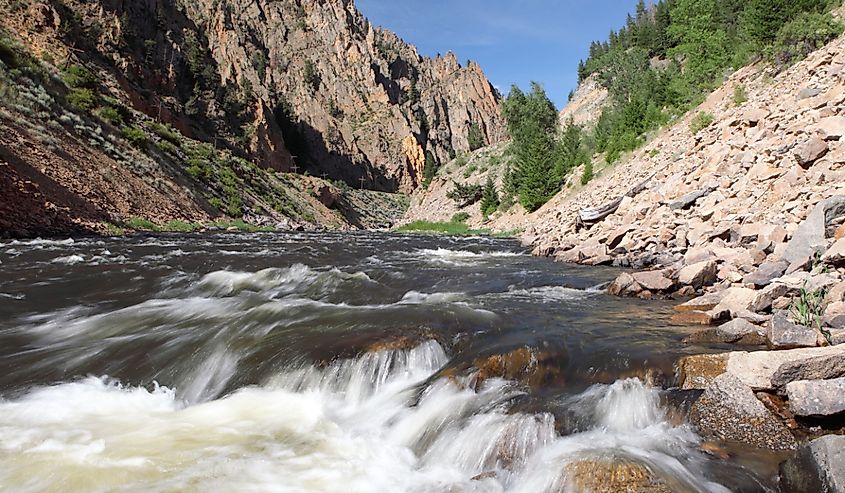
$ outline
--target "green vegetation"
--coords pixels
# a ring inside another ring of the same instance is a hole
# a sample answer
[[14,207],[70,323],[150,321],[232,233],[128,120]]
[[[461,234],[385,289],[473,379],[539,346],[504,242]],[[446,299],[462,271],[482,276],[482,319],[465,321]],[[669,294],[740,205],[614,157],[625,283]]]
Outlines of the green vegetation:
[[532,83],[531,93],[525,94],[515,85],[504,105],[503,111],[512,140],[511,151],[513,155],[513,164],[505,178],[506,192],[517,195],[521,204],[529,211],[535,211],[560,190],[568,173],[571,169],[589,160],[583,146],[580,127],[569,122],[563,132],[559,134],[559,118],[557,110],[547,96],[543,88],[537,83]]
[[162,139],[174,145],[179,145],[181,141],[180,135],[171,127],[157,122],[151,122],[146,125],[151,131]]
[[[645,135],[695,106],[731,71],[745,64],[755,55],[769,55],[780,67],[799,59],[842,32],[842,28],[827,11],[840,1],[812,0],[662,0],[650,7],[640,0],[635,15],[629,16],[625,26],[618,31],[611,31],[607,41],[591,43],[589,58],[579,65],[579,81],[594,74],[609,93],[613,104],[601,114],[591,140],[591,151],[604,152],[607,163],[613,163],[625,152],[635,149],[645,141]],[[744,102],[744,89],[736,93],[734,100]],[[655,58],[662,59],[662,63],[651,63]]]
[[439,222],[418,221],[399,227],[396,231],[402,233],[422,232],[437,233],[453,235],[480,235],[490,232],[485,230],[472,230],[464,222]]
[[305,82],[307,82],[311,89],[315,91],[319,90],[321,82],[321,78],[314,64],[311,60],[306,60],[304,66],[304,70],[303,75]]
[[794,299],[790,308],[790,312],[794,321],[801,325],[814,328],[820,331],[827,339],[830,343],[830,333],[822,328],[821,319],[824,313],[826,307],[825,300],[827,293],[824,288],[813,291],[807,290],[806,286],[801,288],[798,298]]
[[453,223],[465,223],[470,217],[469,213],[465,212],[459,212],[455,214],[454,214],[450,220]]
[[493,179],[492,176],[488,176],[486,183],[483,190],[480,206],[482,214],[485,219],[497,211],[500,204],[500,198]]
[[594,178],[593,167],[592,162],[587,162],[584,167],[580,182],[581,182],[581,185],[586,185]]
[[276,230],[271,227],[266,227],[258,226],[247,223],[242,220],[236,220],[232,221],[219,221],[211,224],[211,226],[222,229],[238,228],[238,231],[251,233],[260,232],[272,232]]
[[692,133],[695,134],[708,127],[714,122],[714,116],[708,113],[701,112],[696,114],[691,121],[689,126]]
[[85,88],[75,88],[68,93],[66,100],[69,104],[78,110],[86,113],[92,110],[97,105],[97,97],[91,89]]
[[474,151],[481,148],[485,145],[484,137],[480,127],[477,123],[472,123],[469,128],[468,133],[468,139],[470,151]]
[[121,127],[124,123],[122,114],[116,109],[110,106],[98,107],[94,112],[95,115],[104,121],[105,121],[116,127]]
[[734,89],[732,100],[735,106],[740,106],[746,102],[747,102],[748,98],[745,87],[741,85],[737,85]]
[[436,175],[440,166],[436,160],[434,156],[430,151],[426,151],[425,156],[425,163],[423,173],[423,180],[422,185],[425,190],[430,186],[431,182]]
[[135,126],[125,126],[121,128],[121,132],[124,138],[133,146],[140,149],[145,149],[148,143],[148,136],[142,129]]
[[481,185],[460,184],[453,180],[453,189],[447,193],[447,197],[455,202],[458,207],[462,208],[473,204],[481,199],[483,191]]
[[63,73],[63,79],[68,86],[72,88],[82,88],[95,89],[98,82],[98,78],[92,71],[85,67],[80,65],[70,65]]
[[138,217],[132,217],[124,222],[124,226],[128,228],[133,230],[144,231],[159,231],[159,226],[147,219],[142,218]]

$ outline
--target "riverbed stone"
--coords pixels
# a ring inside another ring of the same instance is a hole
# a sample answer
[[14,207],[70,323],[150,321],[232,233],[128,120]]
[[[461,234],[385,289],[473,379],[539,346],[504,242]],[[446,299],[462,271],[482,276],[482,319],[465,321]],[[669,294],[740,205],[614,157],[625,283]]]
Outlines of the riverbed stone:
[[825,380],[801,380],[788,383],[785,387],[791,411],[797,416],[812,417],[830,416],[845,412],[845,378]]
[[691,408],[690,421],[706,439],[710,437],[720,440],[741,442],[760,448],[770,450],[792,450],[797,448],[797,442],[786,426],[756,398],[751,388],[746,385],[737,377],[729,373],[724,373],[713,380],[702,395]]
[[633,294],[642,290],[642,289],[636,282],[632,275],[628,273],[621,273],[615,280],[611,282],[607,289],[608,294],[615,296],[621,296]]
[[678,276],[678,282],[681,284],[691,286],[697,289],[713,284],[716,280],[717,268],[717,263],[711,260],[697,263],[687,266],[680,270]]
[[731,343],[743,345],[758,345],[765,344],[766,340],[765,331],[762,327],[751,323],[744,319],[738,318],[716,327],[703,329],[688,336],[682,341],[686,343]]
[[726,372],[730,353],[723,353],[719,354],[708,354],[692,355],[683,357],[678,360],[677,365],[679,381],[679,385],[682,390],[701,390],[706,389],[715,378]]
[[673,287],[674,283],[664,275],[663,271],[644,271],[635,273],[633,275],[634,280],[645,289],[654,292],[663,292],[668,291]]
[[716,307],[722,299],[722,294],[718,292],[714,292],[712,293],[708,293],[688,301],[682,304],[675,306],[674,309],[676,312],[697,311],[707,311]]
[[779,311],[774,314],[767,332],[767,344],[770,349],[778,350],[799,348],[806,347],[816,347],[818,340],[818,332],[814,329],[794,323],[790,320],[787,311]]
[[582,459],[568,464],[564,467],[565,485],[562,491],[588,491],[592,493],[669,493],[673,491],[668,484],[645,465],[609,458]]
[[778,351],[771,351],[733,352],[726,355],[727,363],[726,371],[735,375],[754,390],[773,391],[790,381],[806,379],[835,378],[845,375],[839,373],[841,366],[837,362],[845,359],[845,346],[832,346],[828,347],[806,348]]
[[828,435],[814,440],[802,447],[794,457],[780,465],[780,479],[781,491],[788,492],[837,493],[845,493],[845,436]]

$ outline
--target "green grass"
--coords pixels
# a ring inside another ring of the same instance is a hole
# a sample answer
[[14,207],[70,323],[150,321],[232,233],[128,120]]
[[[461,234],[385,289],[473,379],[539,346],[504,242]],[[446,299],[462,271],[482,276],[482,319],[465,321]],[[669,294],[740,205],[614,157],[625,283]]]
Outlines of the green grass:
[[234,221],[219,221],[212,224],[212,226],[222,229],[227,229],[233,227],[237,228],[239,231],[251,233],[258,232],[274,232],[276,228],[270,227],[265,227],[249,224],[241,220],[236,220]]
[[159,226],[147,219],[138,217],[133,217],[125,221],[124,226],[130,229],[140,231],[159,231]]
[[201,230],[204,226],[198,223],[192,223],[184,221],[178,220],[172,220],[160,227],[161,231],[169,232],[190,233],[195,232]]

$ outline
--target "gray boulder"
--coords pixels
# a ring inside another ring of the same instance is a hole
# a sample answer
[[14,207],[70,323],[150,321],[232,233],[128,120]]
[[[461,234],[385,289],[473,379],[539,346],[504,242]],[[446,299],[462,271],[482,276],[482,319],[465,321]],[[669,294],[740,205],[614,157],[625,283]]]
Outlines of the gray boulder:
[[826,248],[826,227],[835,219],[845,215],[845,196],[834,196],[819,203],[808,216],[799,226],[786,246],[782,256],[784,260],[792,264],[811,258],[813,254]]
[[742,282],[753,284],[759,288],[770,284],[772,280],[777,278],[783,275],[789,266],[789,263],[782,261],[770,261],[764,263],[754,272],[745,276]]
[[826,355],[788,361],[781,363],[771,377],[771,384],[774,389],[781,389],[791,382],[806,380],[838,379],[845,376],[845,354],[841,353],[828,354],[830,350],[826,349]]
[[690,412],[690,422],[698,428],[699,433],[708,438],[726,441],[735,441],[770,450],[791,450],[797,448],[797,442],[785,425],[756,398],[751,388],[746,385],[737,377],[730,373],[724,373],[713,380],[702,395],[693,405]]
[[688,336],[684,340],[685,343],[733,343],[743,345],[760,345],[766,343],[765,329],[751,323],[744,319],[738,318],[717,327],[703,329]]
[[785,311],[779,311],[774,314],[767,332],[767,344],[770,349],[778,350],[811,347],[817,346],[819,333],[815,330],[804,326],[798,325],[792,322]]
[[780,466],[780,481],[781,491],[799,493],[845,493],[845,436],[828,435],[817,439],[802,447],[795,456]]
[[830,416],[845,412],[845,378],[828,380],[804,380],[791,382],[786,385],[786,392],[789,399],[789,406],[794,415],[816,417]]

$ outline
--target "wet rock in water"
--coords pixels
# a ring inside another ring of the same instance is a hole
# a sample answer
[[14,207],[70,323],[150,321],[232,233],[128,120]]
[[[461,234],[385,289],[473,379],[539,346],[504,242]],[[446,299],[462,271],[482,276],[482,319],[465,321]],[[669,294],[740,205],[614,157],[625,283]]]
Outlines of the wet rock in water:
[[681,269],[678,275],[678,282],[684,285],[691,286],[697,289],[713,284],[716,280],[717,268],[717,263],[714,261],[705,261],[690,265]]
[[714,325],[726,318],[725,312],[717,312],[713,310],[708,311],[686,311],[673,314],[671,318],[671,323],[677,325]]
[[674,285],[673,281],[664,275],[663,271],[645,271],[634,273],[632,277],[637,283],[645,289],[654,292],[665,292],[671,290]]
[[587,459],[565,465],[565,483],[561,492],[578,491],[588,491],[592,493],[669,493],[673,491],[668,484],[645,465],[599,458],[600,459]]
[[680,358],[677,364],[680,388],[684,390],[697,389],[705,389],[719,376],[723,374],[727,370],[728,358],[730,353],[724,353],[720,354],[708,354],[687,356]]
[[755,325],[744,319],[736,319],[716,327],[703,329],[686,337],[682,342],[689,343],[732,343],[744,345],[758,345],[765,344],[766,340],[765,332],[762,327]]
[[783,311],[778,311],[773,317],[767,332],[767,344],[769,348],[777,350],[790,349],[809,347],[816,347],[818,340],[818,332],[814,329],[793,323],[789,318],[787,312]]
[[697,311],[708,311],[716,307],[722,299],[721,293],[714,292],[706,294],[688,301],[682,304],[675,306],[674,309],[676,312]]
[[617,296],[624,296],[634,294],[642,290],[631,275],[627,273],[622,273],[608,286],[607,290],[610,295]]
[[791,450],[797,448],[797,442],[786,426],[756,398],[751,388],[747,386],[737,377],[729,373],[724,373],[713,380],[699,399],[692,407],[690,414],[690,422],[698,428],[700,434],[707,438],[745,443],[762,449],[773,450]]
[[831,380],[803,380],[791,382],[786,385],[786,392],[789,399],[789,405],[792,412],[798,416],[811,417],[820,417],[836,415],[845,412],[845,377]]
[[845,493],[845,436],[828,435],[814,440],[801,448],[793,458],[780,465],[780,481],[781,491],[801,493]]
[[558,381],[562,375],[558,359],[555,355],[548,352],[538,351],[525,347],[521,347],[504,354],[497,354],[484,358],[479,358],[474,361],[472,366],[477,370],[474,381],[476,389],[490,378],[500,378],[520,382],[534,389],[540,388],[552,382]]

